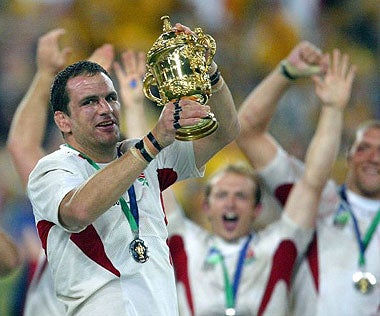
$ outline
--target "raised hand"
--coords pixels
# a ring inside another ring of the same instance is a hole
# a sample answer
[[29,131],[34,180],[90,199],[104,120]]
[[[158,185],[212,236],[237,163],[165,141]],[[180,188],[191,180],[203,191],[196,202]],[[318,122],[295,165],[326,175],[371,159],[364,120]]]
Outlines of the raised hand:
[[[164,147],[170,144],[174,141],[176,129],[180,127],[185,127],[195,125],[200,122],[200,120],[208,115],[210,111],[210,107],[207,105],[203,105],[191,99],[183,98],[177,103],[170,102],[165,105],[162,111],[159,119],[156,125],[152,131],[161,145]],[[175,123],[178,123],[177,127]]]
[[71,52],[71,48],[67,47],[61,49],[59,45],[59,40],[61,36],[65,34],[65,30],[60,28],[52,30],[39,38],[38,42],[37,55],[37,65],[38,71],[54,75],[64,68],[72,51]]
[[303,77],[308,77],[312,75],[324,73],[327,67],[326,62],[326,57],[322,54],[321,50],[311,43],[307,41],[302,41],[293,49],[285,60],[283,60],[283,67],[285,67],[290,76],[295,79]]
[[123,104],[127,109],[131,108],[136,104],[140,105],[143,101],[144,97],[142,88],[142,79],[146,71],[146,56],[144,52],[136,52],[131,50],[127,50],[121,54],[121,63],[115,62],[113,65],[114,70],[119,82],[120,86],[120,91],[123,102]]
[[315,92],[323,104],[323,105],[336,107],[342,109],[346,107],[349,101],[351,94],[353,81],[356,73],[356,66],[350,64],[349,57],[347,54],[342,54],[339,49],[334,49],[332,56],[332,62],[330,55],[327,55],[328,68],[324,77],[317,76],[313,76],[313,80],[315,83]]
[[114,52],[114,48],[112,44],[110,44],[106,43],[96,49],[88,59],[88,60],[99,64],[105,69],[109,72],[114,61],[114,56],[115,56]]

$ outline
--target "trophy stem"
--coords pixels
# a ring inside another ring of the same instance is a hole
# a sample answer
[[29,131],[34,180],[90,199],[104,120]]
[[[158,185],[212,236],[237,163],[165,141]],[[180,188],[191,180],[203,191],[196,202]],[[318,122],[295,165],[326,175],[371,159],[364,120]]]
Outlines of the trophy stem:
[[174,137],[178,140],[185,141],[190,141],[202,138],[211,134],[218,128],[218,123],[216,119],[215,118],[213,113],[210,113],[207,117],[203,118],[198,124],[190,126],[184,127],[179,128],[176,132],[176,137]]

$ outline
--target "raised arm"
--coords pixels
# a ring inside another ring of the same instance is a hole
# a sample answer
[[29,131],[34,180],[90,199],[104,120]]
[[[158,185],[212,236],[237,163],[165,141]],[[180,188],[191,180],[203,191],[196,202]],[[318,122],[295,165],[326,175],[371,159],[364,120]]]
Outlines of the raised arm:
[[[212,112],[217,120],[219,125],[214,133],[206,137],[194,141],[194,151],[198,168],[201,167],[220,150],[231,142],[235,140],[240,130],[240,125],[237,118],[237,114],[234,102],[230,91],[221,74],[220,79],[216,84],[212,86],[212,95],[208,103]],[[217,70],[217,66],[214,62],[210,71],[211,77]]]
[[[50,88],[53,82],[55,75],[66,66],[70,53],[70,48],[66,47],[62,49],[59,46],[59,40],[65,33],[65,29],[54,29],[39,38],[37,50],[37,71],[29,88],[26,94],[17,108],[12,122],[7,142],[7,148],[10,153],[17,172],[21,178],[22,184],[26,187],[29,175],[32,170],[40,158],[46,154],[43,147],[43,143],[49,106],[49,98]],[[114,57],[113,46],[109,44],[105,44],[96,49],[89,59],[102,65],[105,69],[109,70],[112,64]]]
[[[201,167],[214,155],[225,146],[236,139],[240,129],[234,102],[229,89],[222,76],[221,75],[219,81],[212,86],[212,96],[205,107],[206,109],[210,108],[212,113],[214,113],[219,125],[215,132],[208,136],[194,141],[194,150],[197,166]],[[189,28],[178,23],[174,27],[179,31],[187,33],[193,32]],[[217,72],[217,66],[214,62],[210,68],[209,73],[211,77]],[[187,126],[182,124],[187,122],[186,113],[182,112],[180,122],[182,126]],[[182,100],[178,103],[181,105],[191,105],[192,101],[190,100]],[[192,124],[198,123],[197,121]]]
[[329,66],[324,77],[313,76],[316,94],[320,100],[322,107],[318,124],[317,129],[307,151],[305,163],[305,170],[301,179],[297,182],[290,195],[285,206],[285,210],[292,219],[302,227],[314,227],[315,223],[315,219],[321,194],[326,183],[329,177],[339,149],[341,135],[343,124],[343,113],[349,101],[356,70],[356,66],[350,66],[348,55],[341,55],[340,50],[334,49],[331,64],[328,57],[328,62]]
[[26,187],[29,175],[37,162],[45,153],[42,146],[46,125],[48,109],[50,87],[54,79],[55,74],[64,67],[68,59],[70,52],[70,48],[59,49],[59,38],[66,32],[62,29],[54,29],[41,37],[38,42],[37,55],[37,71],[29,88],[26,94],[17,108],[11,124],[10,130],[7,141],[7,148],[10,153],[17,172],[21,176],[22,184]]
[[121,63],[117,62],[114,63],[113,67],[119,83],[119,89],[121,97],[122,109],[122,120],[124,124],[122,132],[124,132],[127,138],[135,138],[144,136],[148,131],[148,124],[146,114],[144,110],[144,99],[142,79],[146,69],[145,65],[146,61],[145,52],[135,52],[131,50],[127,50],[121,54]]
[[323,72],[325,65],[322,54],[319,49],[307,41],[303,41],[297,45],[283,61],[256,87],[252,91],[244,101],[239,110],[238,116],[241,126],[241,130],[237,140],[239,146],[254,167],[258,169],[265,167],[276,155],[278,144],[268,132],[268,126],[276,110],[279,101],[284,94],[296,79],[309,76],[316,73]]

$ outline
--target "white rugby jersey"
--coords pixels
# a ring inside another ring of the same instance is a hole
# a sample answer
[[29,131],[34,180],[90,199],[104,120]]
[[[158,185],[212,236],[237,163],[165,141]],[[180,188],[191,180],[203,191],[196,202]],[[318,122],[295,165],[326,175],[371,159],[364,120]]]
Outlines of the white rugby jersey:
[[[192,177],[202,176],[202,172],[196,168],[192,143],[175,141],[172,145],[165,148],[148,166],[134,183],[139,215],[140,237],[148,248],[149,261],[140,264],[134,260],[129,252],[129,245],[134,238],[129,224],[118,202],[86,228],[76,231],[69,231],[62,226],[58,219],[59,204],[67,193],[77,187],[96,172],[95,168],[75,151],[65,146],[41,159],[31,174],[28,186],[28,192],[32,205],[37,227],[53,276],[57,298],[65,304],[68,315],[114,315],[143,316],[160,315],[165,316],[178,314],[174,276],[167,241],[166,219],[162,204],[161,191],[177,181]],[[129,203],[127,191],[122,197]],[[135,141],[130,140],[128,145],[132,145]],[[107,164],[98,164],[102,168]]]
[[[272,224],[257,234],[253,232],[244,256],[244,263],[242,267],[240,280],[236,295],[235,315],[244,316],[258,315],[275,316],[288,315],[289,289],[291,277],[297,259],[307,247],[313,235],[313,229],[301,229],[292,222],[287,215],[283,214],[280,220]],[[229,243],[211,234],[180,214],[178,211],[169,217],[169,246],[172,256],[176,277],[180,316],[217,316],[224,315],[226,307],[225,286],[222,265],[218,263],[210,264],[207,259],[210,255],[211,247],[216,247],[224,256],[230,282],[234,282],[237,264],[244,245],[247,241],[248,236],[242,238],[235,243]]]
[[57,299],[54,288],[53,279],[44,251],[41,250],[41,254],[40,254],[36,269],[33,275],[31,282],[28,287],[24,309],[23,316],[61,316],[65,314],[64,304]]
[[[359,316],[369,316],[380,315],[380,224],[377,228],[365,252],[366,265],[365,270],[373,274],[377,281],[377,285],[371,293],[363,294],[354,288],[352,278],[353,274],[358,271],[359,247],[356,237],[352,217],[342,227],[333,223],[340,203],[339,186],[331,180],[326,186],[319,209],[316,237],[311,244],[308,253],[301,266],[296,278],[293,290],[294,310],[292,315],[299,316],[309,315],[322,316]],[[288,155],[283,149],[279,149],[277,156],[260,174],[280,202],[284,203],[292,185],[301,175],[303,168],[303,164],[295,158]],[[365,199],[347,191],[348,201],[357,220],[362,239],[376,212],[380,207],[380,201]]]

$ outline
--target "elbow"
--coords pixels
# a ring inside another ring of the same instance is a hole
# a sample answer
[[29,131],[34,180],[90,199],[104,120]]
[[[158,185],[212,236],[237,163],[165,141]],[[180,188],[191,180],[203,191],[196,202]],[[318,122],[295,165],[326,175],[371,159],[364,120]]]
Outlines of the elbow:
[[76,231],[81,230],[89,225],[93,222],[93,219],[89,217],[89,212],[85,208],[65,206],[66,207],[61,207],[59,213],[59,220],[62,225],[63,226],[67,229],[74,231]]

